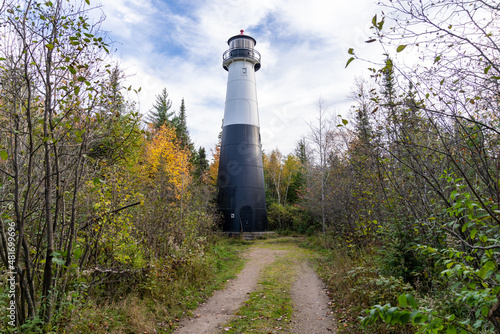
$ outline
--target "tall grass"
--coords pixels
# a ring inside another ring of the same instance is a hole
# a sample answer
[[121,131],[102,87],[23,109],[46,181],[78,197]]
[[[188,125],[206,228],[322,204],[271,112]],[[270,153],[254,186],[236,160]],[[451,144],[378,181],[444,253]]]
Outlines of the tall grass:
[[317,271],[323,280],[328,286],[331,300],[333,305],[339,334],[348,333],[368,333],[391,334],[414,333],[410,327],[392,326],[380,323],[374,324],[367,328],[361,328],[360,317],[365,315],[365,310],[375,303],[384,303],[391,302],[397,305],[397,297],[404,291],[412,288],[398,279],[379,275],[376,264],[376,255],[372,246],[359,247],[327,234],[308,237],[302,244],[303,247],[314,249],[319,256],[313,258]]
[[123,288],[118,290],[131,292],[118,294],[106,293],[108,297],[104,303],[99,296],[87,296],[86,302],[74,310],[66,322],[59,327],[58,332],[74,333],[171,333],[176,329],[181,317],[187,315],[211,295],[214,290],[222,288],[227,280],[233,278],[243,267],[244,261],[239,254],[247,248],[247,243],[232,239],[226,239],[216,237],[209,244],[204,252],[200,252],[178,261],[170,257],[154,263],[138,282],[136,286],[127,289]]

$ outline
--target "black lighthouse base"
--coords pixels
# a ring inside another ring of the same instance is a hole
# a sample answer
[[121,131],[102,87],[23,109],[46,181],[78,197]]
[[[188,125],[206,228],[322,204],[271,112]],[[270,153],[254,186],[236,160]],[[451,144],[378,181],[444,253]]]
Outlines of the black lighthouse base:
[[262,158],[259,129],[257,126],[244,124],[233,124],[224,127],[222,135],[218,179],[218,201],[220,210],[224,217],[223,232],[263,232],[267,230],[267,216]]

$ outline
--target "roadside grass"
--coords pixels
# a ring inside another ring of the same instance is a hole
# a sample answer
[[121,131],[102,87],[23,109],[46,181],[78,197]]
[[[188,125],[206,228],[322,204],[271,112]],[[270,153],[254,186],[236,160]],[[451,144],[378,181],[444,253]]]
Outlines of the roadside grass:
[[250,293],[248,299],[245,303],[236,313],[235,318],[228,323],[222,326],[221,333],[289,333],[290,329],[293,311],[293,306],[291,300],[290,290],[297,274],[299,264],[313,254],[309,251],[298,247],[302,239],[292,238],[271,238],[257,241],[256,245],[274,250],[281,250],[285,252],[278,256],[275,262],[269,266],[263,269],[259,283],[260,287],[257,291]]
[[92,297],[88,297],[84,305],[74,310],[70,320],[59,332],[66,333],[171,333],[177,328],[181,317],[188,315],[202,302],[209,298],[214,290],[221,289],[228,280],[234,278],[238,272],[242,270],[245,261],[240,254],[247,249],[250,243],[234,238],[216,238],[203,254],[194,255],[174,268],[170,265],[156,266],[130,294],[116,295],[105,303],[97,304]]
[[328,286],[330,297],[334,310],[338,334],[349,333],[363,333],[363,329],[359,326],[357,317],[360,313],[362,309],[366,308],[365,301],[355,297],[352,293],[352,289],[356,286],[355,282],[351,281],[349,277],[351,270],[361,265],[362,260],[358,254],[352,254],[350,250],[339,245],[334,246],[324,244],[321,239],[316,237],[309,237],[302,245],[302,246],[315,251],[318,255],[314,260],[315,270],[321,278]]
[[413,329],[408,326],[394,326],[379,322],[373,324],[366,328],[361,327],[360,317],[366,316],[365,310],[370,308],[371,304],[379,302],[384,303],[391,302],[396,306],[398,297],[404,287],[399,281],[393,278],[382,278],[378,273],[376,265],[376,255],[370,246],[363,248],[355,247],[342,240],[337,240],[330,236],[323,236],[319,235],[307,238],[301,246],[315,251],[318,256],[314,257],[315,270],[328,287],[331,301],[333,306],[339,334],[362,333],[394,334],[413,333]]

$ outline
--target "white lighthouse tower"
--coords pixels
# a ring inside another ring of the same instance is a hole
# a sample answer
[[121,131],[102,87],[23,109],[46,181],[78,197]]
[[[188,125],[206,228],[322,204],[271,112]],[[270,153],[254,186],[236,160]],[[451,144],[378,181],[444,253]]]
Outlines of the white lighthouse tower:
[[257,40],[244,34],[242,29],[241,34],[231,37],[228,41],[229,49],[223,53],[223,68],[228,71],[228,78],[220,154],[218,177],[218,197],[219,207],[224,217],[224,223],[223,230],[227,232],[259,232],[267,230],[267,216],[264,180],[258,107],[256,89],[255,72],[260,69],[260,54],[254,48]]

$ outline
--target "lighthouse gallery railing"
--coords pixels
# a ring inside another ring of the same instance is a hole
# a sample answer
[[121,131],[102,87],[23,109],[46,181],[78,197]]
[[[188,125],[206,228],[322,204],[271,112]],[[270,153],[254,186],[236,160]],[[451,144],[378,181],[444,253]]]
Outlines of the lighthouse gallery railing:
[[233,48],[225,51],[223,55],[223,61],[224,61],[230,58],[240,58],[238,57],[247,58],[251,58],[257,60],[259,63],[260,61],[261,56],[259,52],[255,50],[246,48]]

